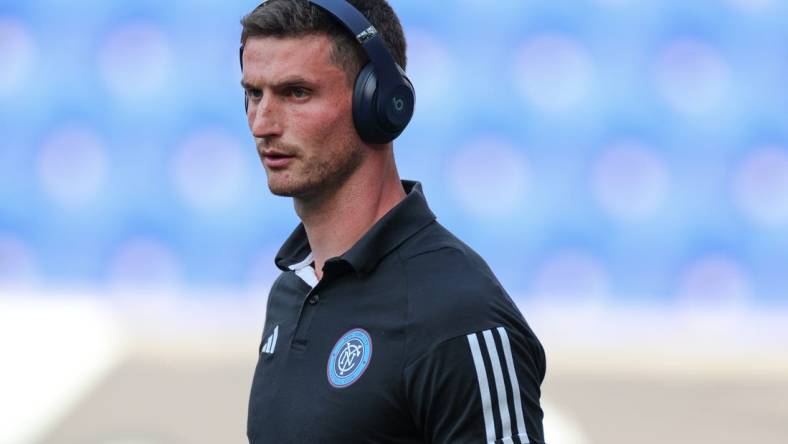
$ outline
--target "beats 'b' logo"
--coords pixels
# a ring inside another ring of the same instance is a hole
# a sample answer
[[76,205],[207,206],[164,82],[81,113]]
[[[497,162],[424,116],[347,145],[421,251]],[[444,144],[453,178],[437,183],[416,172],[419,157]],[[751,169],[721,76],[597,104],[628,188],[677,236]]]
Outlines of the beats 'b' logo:
[[402,112],[404,108],[405,104],[403,99],[395,96],[392,101],[394,108],[397,112]]

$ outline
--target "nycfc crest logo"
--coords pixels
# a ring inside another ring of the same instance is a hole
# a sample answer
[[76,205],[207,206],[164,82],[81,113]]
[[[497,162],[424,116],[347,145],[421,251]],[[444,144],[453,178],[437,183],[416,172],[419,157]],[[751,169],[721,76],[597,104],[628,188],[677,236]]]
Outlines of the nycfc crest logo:
[[349,386],[360,378],[370,363],[372,352],[372,344],[370,335],[364,329],[356,328],[345,333],[336,343],[331,352],[327,365],[327,374],[329,382],[334,388],[344,388]]

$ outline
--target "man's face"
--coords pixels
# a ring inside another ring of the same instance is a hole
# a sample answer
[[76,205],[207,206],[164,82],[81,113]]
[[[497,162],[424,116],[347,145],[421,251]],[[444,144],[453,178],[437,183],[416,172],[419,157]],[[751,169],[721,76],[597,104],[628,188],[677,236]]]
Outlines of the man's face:
[[274,37],[252,37],[247,40],[243,55],[243,83],[249,98],[247,119],[268,177],[269,188],[275,195],[307,198],[329,193],[345,182],[364,160],[365,148],[354,128],[352,118],[352,93],[345,71],[330,62],[331,39],[324,35],[309,35],[297,37],[278,38]]

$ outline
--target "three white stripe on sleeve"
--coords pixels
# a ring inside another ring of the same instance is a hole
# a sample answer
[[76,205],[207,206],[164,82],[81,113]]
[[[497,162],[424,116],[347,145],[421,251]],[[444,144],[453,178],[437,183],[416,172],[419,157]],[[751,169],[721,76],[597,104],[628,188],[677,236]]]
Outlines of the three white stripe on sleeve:
[[[499,327],[494,330],[487,330],[481,333],[484,339],[484,346],[490,359],[489,365],[493,374],[498,405],[498,409],[496,413],[493,408],[491,392],[487,374],[487,366],[482,353],[481,346],[476,333],[469,334],[467,337],[471,351],[478,380],[485,424],[487,443],[496,443],[496,434],[494,416],[497,413],[501,423],[502,442],[508,444],[514,444],[512,426],[508,400],[511,395],[514,406],[514,414],[519,438],[522,443],[529,443],[525,427],[518,382],[508,335],[503,327]],[[502,369],[502,362],[505,362],[509,378],[511,391],[507,390]],[[503,360],[494,339],[494,331],[499,337],[503,354]]]

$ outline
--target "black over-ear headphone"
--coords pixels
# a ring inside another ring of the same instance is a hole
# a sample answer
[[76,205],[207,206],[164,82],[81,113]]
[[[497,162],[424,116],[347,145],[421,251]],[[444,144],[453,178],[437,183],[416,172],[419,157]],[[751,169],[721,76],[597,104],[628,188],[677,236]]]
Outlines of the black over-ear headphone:
[[[354,36],[368,55],[370,62],[360,70],[355,83],[352,108],[354,125],[362,140],[368,143],[381,144],[390,142],[400,135],[412,118],[415,104],[415,91],[411,82],[387,49],[379,33],[360,11],[344,0],[307,0],[333,16]],[[239,52],[243,70],[243,44]],[[248,97],[245,97],[245,106],[248,111]]]

